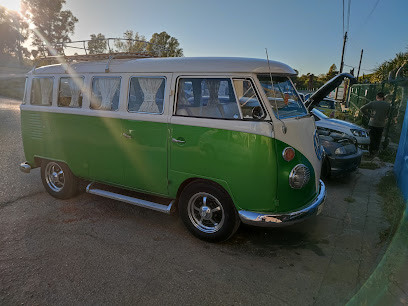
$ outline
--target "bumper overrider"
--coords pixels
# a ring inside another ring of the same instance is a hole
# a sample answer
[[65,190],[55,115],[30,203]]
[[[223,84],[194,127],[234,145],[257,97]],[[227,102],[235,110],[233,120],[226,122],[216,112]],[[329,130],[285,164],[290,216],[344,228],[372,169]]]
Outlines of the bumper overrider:
[[238,213],[242,222],[246,224],[263,227],[274,227],[285,226],[300,222],[312,216],[319,214],[321,211],[326,198],[326,189],[324,183],[320,179],[319,193],[309,206],[297,211],[279,214],[268,214],[249,211],[240,210]]

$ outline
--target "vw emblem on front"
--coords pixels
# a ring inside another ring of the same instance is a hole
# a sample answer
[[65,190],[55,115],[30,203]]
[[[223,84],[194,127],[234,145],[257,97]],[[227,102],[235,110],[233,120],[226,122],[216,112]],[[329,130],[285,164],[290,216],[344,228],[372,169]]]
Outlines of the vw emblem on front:
[[320,160],[322,159],[323,151],[323,150],[320,144],[320,140],[317,131],[315,131],[314,138],[314,147],[316,154],[317,158]]

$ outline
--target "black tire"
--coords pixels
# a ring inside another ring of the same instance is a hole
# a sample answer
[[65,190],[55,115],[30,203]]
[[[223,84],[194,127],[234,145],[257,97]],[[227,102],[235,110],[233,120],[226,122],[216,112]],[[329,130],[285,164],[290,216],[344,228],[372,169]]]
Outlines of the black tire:
[[66,164],[60,162],[45,160],[43,160],[41,164],[41,176],[42,182],[47,192],[52,196],[59,199],[68,199],[74,197],[78,192],[78,178],[74,175]]
[[181,194],[178,207],[180,216],[184,224],[191,233],[200,239],[211,242],[220,242],[229,239],[237,230],[240,224],[240,220],[236,209],[229,195],[224,189],[213,183],[205,181],[197,181],[191,183],[185,188]]

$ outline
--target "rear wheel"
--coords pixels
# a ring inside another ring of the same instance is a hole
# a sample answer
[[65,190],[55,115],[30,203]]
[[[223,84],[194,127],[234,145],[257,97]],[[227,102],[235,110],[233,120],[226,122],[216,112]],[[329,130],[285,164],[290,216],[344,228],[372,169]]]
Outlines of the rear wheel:
[[232,236],[239,227],[240,221],[234,205],[228,194],[218,185],[203,181],[192,183],[185,188],[180,196],[179,205],[179,211],[182,221],[192,234],[203,240],[214,242],[218,242],[226,240]]
[[68,199],[76,195],[78,191],[78,181],[77,179],[66,164],[59,162],[43,160],[41,164],[41,176],[43,184],[47,192],[54,197],[60,199]]

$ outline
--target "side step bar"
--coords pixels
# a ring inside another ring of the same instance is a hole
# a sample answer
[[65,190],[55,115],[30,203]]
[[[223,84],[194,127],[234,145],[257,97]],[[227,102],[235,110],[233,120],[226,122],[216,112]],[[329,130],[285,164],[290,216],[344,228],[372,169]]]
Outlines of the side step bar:
[[171,200],[168,206],[160,204],[141,199],[120,194],[100,189],[94,189],[90,188],[93,182],[86,187],[86,192],[92,194],[97,195],[115,200],[116,200],[137,206],[151,209],[163,213],[170,214],[175,200]]

